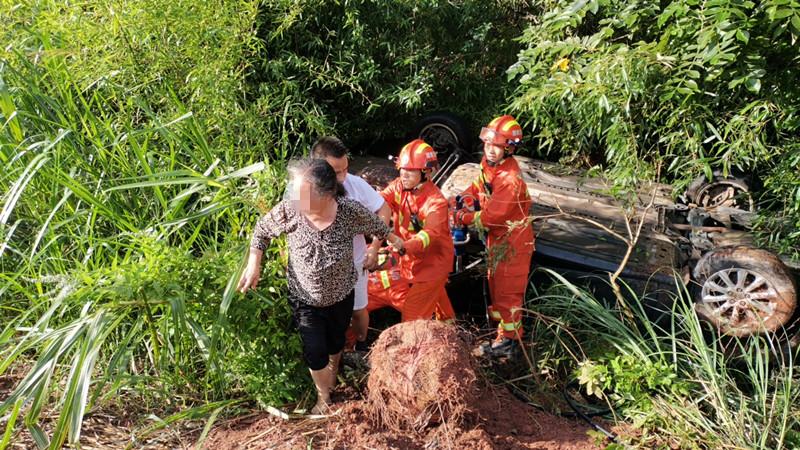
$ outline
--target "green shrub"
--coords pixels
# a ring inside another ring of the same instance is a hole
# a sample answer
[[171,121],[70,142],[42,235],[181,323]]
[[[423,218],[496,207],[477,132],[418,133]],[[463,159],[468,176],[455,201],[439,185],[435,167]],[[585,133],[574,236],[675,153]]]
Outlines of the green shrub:
[[633,426],[639,426],[660,419],[654,412],[653,403],[659,397],[684,397],[688,395],[690,384],[685,380],[679,379],[674,366],[662,360],[642,360],[630,354],[609,354],[579,362],[575,377],[588,394],[604,400],[607,395],[613,405],[624,413],[625,417],[633,420]]
[[[301,362],[299,338],[291,326],[291,315],[285,300],[285,276],[281,273],[284,261],[278,258],[269,261],[259,294],[249,298],[235,298],[235,306],[226,305],[226,296],[220,295],[237,275],[243,246],[233,246],[222,252],[193,257],[184,251],[148,240],[139,243],[141,254],[114,266],[28,282],[43,292],[34,298],[28,310],[6,326],[2,335],[3,360],[0,371],[4,371],[23,355],[36,355],[35,365],[11,396],[0,404],[0,412],[12,407],[18,398],[34,399],[34,407],[24,415],[26,424],[34,430],[52,384],[65,379],[65,389],[56,407],[61,413],[52,438],[55,445],[79,435],[82,415],[99,397],[115,393],[119,380],[128,380],[142,386],[148,378],[152,385],[164,385],[170,396],[194,398],[199,395],[210,401],[244,393],[268,404],[292,400],[306,385],[306,371]],[[27,325],[29,331],[17,334],[14,330]]]
[[[163,120],[191,110],[206,123],[209,134],[214,135],[229,129],[229,123],[238,119],[243,108],[245,79],[243,75],[248,71],[247,59],[258,47],[253,26],[259,2],[245,0],[200,2],[192,0],[161,1],[145,0],[134,2],[114,0],[87,3],[68,3],[49,1],[26,2],[14,5],[7,3],[0,14],[0,21],[6,24],[2,32],[3,42],[8,43],[0,54],[14,65],[16,57],[27,58],[38,64],[58,61],[68,67],[69,78],[53,73],[54,91],[67,80],[83,92],[110,92],[117,106],[106,111],[120,120],[149,121],[154,116]],[[144,111],[137,115],[125,114],[133,112],[128,108],[138,103]],[[118,87],[124,89],[124,96],[117,92]]]
[[225,358],[227,377],[249,398],[253,398],[262,406],[277,406],[297,399],[298,394],[309,387],[310,380],[307,369],[303,362],[299,335],[291,328],[292,319],[286,296],[284,267],[274,262],[265,264],[265,273],[258,292],[236,300],[237,305],[231,309],[227,333],[235,344]]
[[[336,125],[336,132],[348,139],[368,140],[383,137],[404,136],[420,114],[441,109],[454,111],[474,122],[485,122],[502,109],[508,88],[502,72],[513,62],[518,46],[514,39],[523,25],[525,2],[477,1],[442,2],[437,0],[384,2],[373,0],[338,2],[327,0],[290,1],[269,0],[260,9],[258,35],[264,44],[263,52],[249,81],[257,90],[259,113],[269,120],[281,120],[281,113],[299,121],[308,116],[326,126]],[[280,86],[279,91],[265,87]]]
[[[554,154],[566,160],[603,167],[619,187],[632,189],[645,180],[662,178],[675,184],[677,192],[694,178],[702,174],[711,179],[713,171],[756,173],[766,180],[764,217],[781,215],[778,232],[773,236],[778,248],[797,250],[798,236],[790,231],[798,219],[798,196],[786,194],[798,166],[787,161],[800,143],[798,62],[800,54],[796,41],[800,35],[800,3],[782,0],[761,2],[739,1],[703,3],[692,0],[673,1],[561,0],[549,3],[540,21],[531,24],[520,38],[526,47],[508,73],[518,83],[511,108],[533,129],[540,152]],[[775,221],[764,220],[762,231],[767,232]]]

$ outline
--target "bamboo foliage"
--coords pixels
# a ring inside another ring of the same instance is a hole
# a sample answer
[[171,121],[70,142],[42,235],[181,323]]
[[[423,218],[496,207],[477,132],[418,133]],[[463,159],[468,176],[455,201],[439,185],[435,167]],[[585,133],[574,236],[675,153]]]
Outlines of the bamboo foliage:
[[798,172],[796,152],[799,143],[798,64],[800,60],[800,3],[792,0],[699,2],[691,0],[672,1],[563,0],[549,3],[539,21],[530,25],[520,38],[525,47],[507,74],[518,85],[510,108],[531,126],[540,151],[569,161],[596,166],[616,182],[618,191],[630,190],[643,181],[660,179],[674,183],[676,194],[697,177],[750,175],[754,188],[764,181],[761,202],[764,212],[760,225],[762,241],[795,258],[800,257],[796,230],[799,218],[794,174]]

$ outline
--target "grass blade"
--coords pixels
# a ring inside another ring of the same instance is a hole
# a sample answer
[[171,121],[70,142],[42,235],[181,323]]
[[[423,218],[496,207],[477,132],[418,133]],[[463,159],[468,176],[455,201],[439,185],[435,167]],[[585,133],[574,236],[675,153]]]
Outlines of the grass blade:
[[7,448],[11,438],[14,432],[15,425],[23,403],[23,399],[18,399],[15,404],[9,417],[6,424],[6,429],[2,441],[0,441],[0,450],[4,450]]
[[2,210],[0,210],[0,225],[5,225],[10,217],[13,210],[16,204],[26,187],[33,177],[49,159],[45,153],[41,153],[32,159],[18,179],[11,187],[6,196],[6,200]]
[[21,143],[23,139],[23,134],[21,126],[17,117],[17,110],[9,91],[1,75],[0,77],[0,112],[6,119],[3,127],[9,127],[11,138],[15,139],[16,143]]

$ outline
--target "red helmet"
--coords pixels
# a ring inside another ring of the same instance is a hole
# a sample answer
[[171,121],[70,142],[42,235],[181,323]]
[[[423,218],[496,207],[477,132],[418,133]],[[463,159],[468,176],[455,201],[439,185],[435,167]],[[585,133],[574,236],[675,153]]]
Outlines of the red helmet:
[[520,144],[522,139],[522,129],[518,122],[511,115],[503,115],[492,120],[487,126],[482,128],[479,138],[484,142],[512,148]]
[[421,139],[415,139],[404,146],[401,150],[397,159],[397,169],[420,170],[428,170],[438,168],[438,162],[435,150]]

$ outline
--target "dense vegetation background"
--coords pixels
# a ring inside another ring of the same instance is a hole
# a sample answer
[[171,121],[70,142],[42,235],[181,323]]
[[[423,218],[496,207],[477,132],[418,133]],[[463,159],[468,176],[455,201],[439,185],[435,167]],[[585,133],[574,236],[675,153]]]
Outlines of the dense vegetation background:
[[[17,364],[29,364],[30,374],[0,408],[11,428],[18,413],[41,446],[77,440],[84,411],[124,392],[172,412],[198,405],[207,412],[242,397],[270,405],[297,398],[308,385],[285,303],[281,249],[273,249],[259,293],[245,298],[232,293],[254,218],[281,196],[284,160],[305,150],[318,135],[332,133],[357,146],[404,134],[423,113],[443,109],[459,113],[476,127],[503,111],[515,112],[531,137],[528,153],[607,171],[623,190],[645,179],[661,178],[681,188],[698,175],[739,170],[759,175],[763,242],[796,258],[800,244],[800,89],[798,81],[800,6],[796,1],[549,1],[293,1],[101,0],[84,3],[0,0],[0,179],[0,321],[0,374]],[[575,332],[604,330],[615,351],[586,356],[581,365],[584,386],[602,381],[618,406],[644,430],[668,428],[672,442],[732,440],[738,445],[776,448],[797,437],[792,371],[730,371],[712,350],[685,347],[689,357],[620,321],[591,322],[600,313],[571,304],[579,291],[541,297],[536,304]],[[561,365],[567,352],[546,326],[540,369]],[[53,406],[61,413],[52,433],[43,432],[39,416]],[[709,402],[682,409],[675,406],[702,393]],[[756,430],[741,430],[741,420],[754,420]],[[738,388],[743,377],[756,388]]]
[[761,183],[762,231],[763,241],[796,258],[800,257],[800,98],[798,94],[800,53],[800,3],[793,0],[751,1],[653,1],[579,0],[554,2],[520,37],[524,47],[508,74],[520,84],[510,98],[511,108],[532,126],[540,150],[576,161],[599,163],[620,186],[634,185],[645,179],[663,178],[681,188],[698,176],[755,174],[755,184]]

